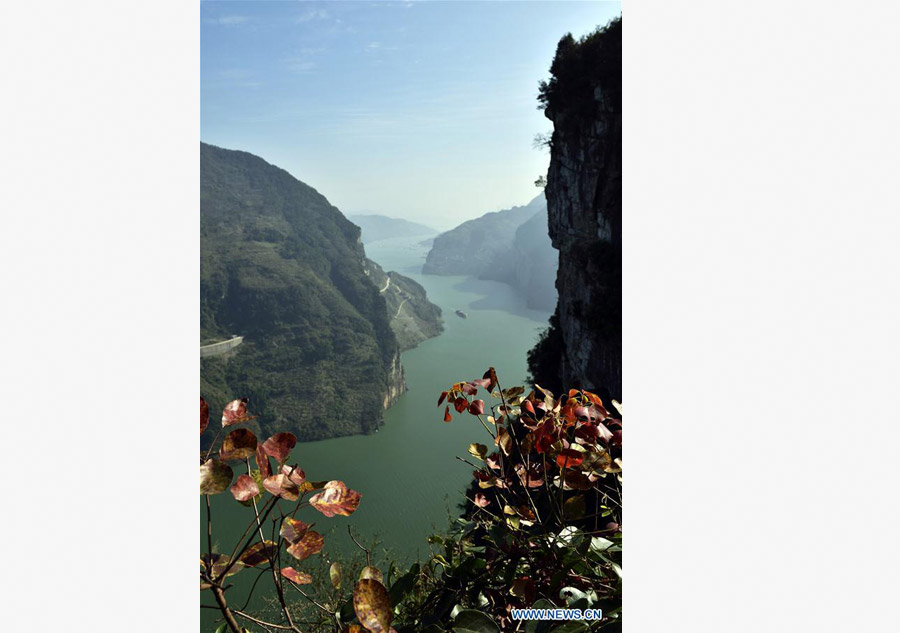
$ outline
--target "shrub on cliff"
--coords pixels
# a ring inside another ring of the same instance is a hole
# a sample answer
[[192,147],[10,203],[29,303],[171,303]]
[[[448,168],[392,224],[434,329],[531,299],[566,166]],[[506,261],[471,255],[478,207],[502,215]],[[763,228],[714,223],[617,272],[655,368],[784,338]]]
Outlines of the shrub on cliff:
[[618,17],[576,41],[569,32],[559,41],[556,53],[550,68],[551,77],[539,85],[539,108],[552,110],[569,109],[576,111],[590,110],[595,104],[594,87],[601,85],[607,88],[604,98],[621,101],[621,58],[622,18]]

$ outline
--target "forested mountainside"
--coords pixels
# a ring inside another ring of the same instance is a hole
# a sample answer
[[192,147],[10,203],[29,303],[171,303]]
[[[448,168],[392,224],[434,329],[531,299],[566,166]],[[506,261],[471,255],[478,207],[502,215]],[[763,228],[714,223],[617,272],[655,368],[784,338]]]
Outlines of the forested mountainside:
[[410,237],[434,235],[439,231],[425,225],[402,219],[388,217],[383,215],[371,214],[353,214],[346,216],[361,228],[361,239],[364,244],[395,237]]
[[621,231],[622,205],[621,182],[622,118],[621,87],[621,48],[622,18],[578,41],[568,35],[559,42],[549,81],[541,84],[540,100],[554,128],[550,144],[551,155],[546,188],[549,234],[555,248],[559,249],[558,306],[551,325],[529,357],[530,372],[537,383],[552,390],[579,386],[594,390],[604,398],[621,398]]
[[557,253],[553,248],[547,232],[546,202],[543,195],[539,195],[526,205],[491,213],[466,222],[434,239],[422,273],[441,275],[471,275],[479,278],[499,281],[515,286],[523,295],[529,308],[552,309],[556,304],[555,284],[557,261]]
[[390,323],[389,305],[370,275],[358,229],[320,194],[281,169],[252,154],[201,144],[201,343],[234,335],[244,336],[243,344],[225,356],[201,359],[201,394],[218,410],[236,394],[249,397],[263,437],[273,430],[294,432],[302,441],[375,431],[383,417],[383,411],[405,388],[399,357],[401,349]]
[[402,351],[415,347],[423,341],[438,335],[443,331],[440,307],[430,302],[427,298],[425,289],[415,281],[394,271],[386,272],[374,261],[366,259],[366,272],[378,287],[386,302],[392,328]]

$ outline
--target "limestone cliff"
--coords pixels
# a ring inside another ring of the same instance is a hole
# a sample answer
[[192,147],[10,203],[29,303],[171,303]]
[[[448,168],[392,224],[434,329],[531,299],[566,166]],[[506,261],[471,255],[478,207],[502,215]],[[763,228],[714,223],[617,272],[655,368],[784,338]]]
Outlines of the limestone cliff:
[[550,144],[551,155],[546,188],[549,236],[559,252],[559,266],[556,284],[560,300],[550,328],[528,358],[533,379],[548,389],[581,386],[595,390],[603,396],[621,398],[621,246],[621,18],[578,41],[568,35],[560,41],[551,70],[551,80],[542,84],[540,99],[554,128]]

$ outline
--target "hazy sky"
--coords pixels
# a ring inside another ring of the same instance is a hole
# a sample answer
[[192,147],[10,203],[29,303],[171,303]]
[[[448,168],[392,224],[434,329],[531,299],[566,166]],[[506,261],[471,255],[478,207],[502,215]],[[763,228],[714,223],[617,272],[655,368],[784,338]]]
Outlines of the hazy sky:
[[538,82],[546,77],[558,41],[567,31],[578,37],[622,12],[619,2],[512,1],[504,2],[363,2],[201,2],[201,137],[204,142],[257,154],[318,190],[345,213],[371,212],[418,221],[442,230],[490,211],[526,203],[540,192],[532,183],[547,170],[548,154],[532,147],[534,135],[553,129],[536,106]]

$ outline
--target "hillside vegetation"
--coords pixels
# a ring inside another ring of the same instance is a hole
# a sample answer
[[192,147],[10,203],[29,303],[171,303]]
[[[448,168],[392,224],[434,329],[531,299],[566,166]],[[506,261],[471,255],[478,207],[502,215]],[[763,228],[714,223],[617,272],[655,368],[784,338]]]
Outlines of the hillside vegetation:
[[201,364],[201,391],[214,407],[222,407],[234,392],[250,397],[263,434],[272,428],[292,430],[302,441],[375,431],[385,408],[403,389],[398,343],[390,324],[386,301],[365,271],[366,262],[358,228],[312,188],[254,155],[201,144],[201,342],[234,335],[246,337],[231,357],[204,359]]

